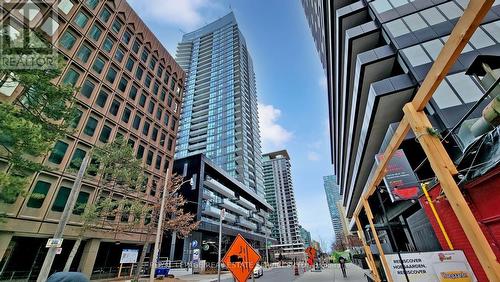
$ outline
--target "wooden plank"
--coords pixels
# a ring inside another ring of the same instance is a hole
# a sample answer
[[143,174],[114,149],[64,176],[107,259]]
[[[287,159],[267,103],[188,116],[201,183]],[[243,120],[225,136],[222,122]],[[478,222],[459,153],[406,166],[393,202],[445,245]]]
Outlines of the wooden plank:
[[390,269],[379,239],[375,227],[373,223],[373,215],[370,207],[368,201],[364,200],[363,203],[364,209],[374,238],[378,249],[379,251],[380,257],[386,276],[386,277],[389,282],[393,282],[392,273],[391,275]]
[[454,171],[449,167],[450,163],[453,164],[439,138],[428,133],[427,128],[432,125],[424,112],[417,112],[413,105],[409,103],[403,109],[409,121],[411,126],[417,137],[419,142],[429,159],[430,164],[439,181],[441,186],[469,241],[477,257],[490,281],[500,281],[500,266],[493,251],[461,192],[453,177]]
[[363,246],[364,247],[368,264],[374,276],[375,280],[375,281],[380,282],[381,280],[379,273],[374,260],[373,255],[369,246],[367,245],[363,230],[359,217],[355,216],[355,220],[358,230],[358,236],[362,242]]
[[454,64],[460,55],[465,46],[491,7],[495,0],[471,0],[463,15],[459,20],[439,54],[428,73],[412,102],[417,111],[421,111],[425,108],[435,91]]
[[389,161],[392,157],[394,153],[399,147],[408,133],[410,128],[408,121],[404,117],[399,124],[392,138],[385,151],[383,160],[379,164],[376,170],[372,179],[368,181],[369,184],[368,189],[360,198],[360,200],[357,205],[354,216],[358,216],[363,206],[363,200],[368,198],[375,192],[376,188],[383,178],[385,174],[385,169]]

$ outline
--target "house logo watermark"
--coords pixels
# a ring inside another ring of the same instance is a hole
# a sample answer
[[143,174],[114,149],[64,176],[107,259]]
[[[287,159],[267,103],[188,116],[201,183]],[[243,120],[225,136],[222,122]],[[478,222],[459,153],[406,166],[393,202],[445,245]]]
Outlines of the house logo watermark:
[[59,26],[58,21],[58,16],[55,10],[58,6],[54,4],[55,0],[48,1],[36,0],[0,0],[0,11],[2,14],[0,20],[0,70],[52,69],[57,68],[59,56],[54,42],[56,33]]

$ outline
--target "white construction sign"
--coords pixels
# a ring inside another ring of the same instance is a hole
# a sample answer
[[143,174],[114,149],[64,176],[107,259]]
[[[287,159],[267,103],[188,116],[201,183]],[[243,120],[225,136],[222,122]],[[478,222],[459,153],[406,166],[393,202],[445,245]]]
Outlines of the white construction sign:
[[[462,250],[456,250],[454,251],[424,252],[412,253],[400,253],[410,281],[445,282],[472,282],[477,280]],[[398,254],[386,254],[386,256],[394,282],[407,282]]]
[[124,264],[127,263],[136,263],[137,261],[139,250],[137,249],[123,249],[122,252],[120,260],[120,263]]

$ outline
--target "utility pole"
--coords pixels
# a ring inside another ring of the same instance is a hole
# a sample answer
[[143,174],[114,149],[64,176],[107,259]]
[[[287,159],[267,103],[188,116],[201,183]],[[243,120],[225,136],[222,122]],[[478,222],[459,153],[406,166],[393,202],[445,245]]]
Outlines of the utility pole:
[[169,171],[167,168],[163,190],[163,195],[162,195],[160,211],[159,216],[156,236],[153,254],[152,256],[150,274],[149,281],[152,282],[154,281],[155,271],[157,267],[160,246],[160,240],[163,232],[162,231],[162,226],[163,222],[165,205],[165,201],[167,196],[168,188]]
[[[79,193],[80,192],[81,184],[86,169],[89,163],[90,158],[88,153],[84,158],[82,162],[71,190],[69,196],[53,237],[53,239],[63,239],[64,230],[68,222],[71,215]],[[54,259],[56,255],[57,247],[49,247],[48,251],[41,269],[36,282],[45,282],[49,276],[50,272]]]
[[219,231],[218,250],[218,280],[216,281],[220,282],[221,270],[221,254],[222,236],[222,222],[224,218],[225,214],[225,209],[221,209],[220,213],[219,224]]
[[265,243],[266,259],[266,266],[269,267],[269,261],[268,246],[268,240],[267,233],[265,233]]

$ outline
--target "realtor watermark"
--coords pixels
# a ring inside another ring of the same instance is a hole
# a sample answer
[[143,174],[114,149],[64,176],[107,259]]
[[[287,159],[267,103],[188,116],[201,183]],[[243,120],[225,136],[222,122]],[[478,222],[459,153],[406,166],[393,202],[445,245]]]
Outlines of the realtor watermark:
[[0,1],[0,11],[4,14],[0,21],[0,69],[5,70],[51,69],[58,68],[59,55],[55,46],[56,33],[59,27],[59,21],[58,16],[55,10],[58,6],[56,0],[12,0],[10,1]]

